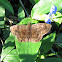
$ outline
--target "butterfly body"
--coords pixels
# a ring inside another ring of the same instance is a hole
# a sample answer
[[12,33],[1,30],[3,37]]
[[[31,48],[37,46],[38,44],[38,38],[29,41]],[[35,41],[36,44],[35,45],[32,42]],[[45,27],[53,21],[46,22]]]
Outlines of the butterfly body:
[[34,42],[38,42],[42,39],[43,35],[47,34],[50,30],[51,28],[51,24],[43,23],[39,23],[31,25],[29,22],[28,25],[15,25],[10,27],[11,33],[16,36],[18,41],[21,42],[28,42],[26,41]]

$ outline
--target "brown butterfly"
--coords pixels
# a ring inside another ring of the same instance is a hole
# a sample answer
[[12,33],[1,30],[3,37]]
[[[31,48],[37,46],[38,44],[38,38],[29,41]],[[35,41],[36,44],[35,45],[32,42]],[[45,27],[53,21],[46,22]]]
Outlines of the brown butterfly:
[[16,36],[18,41],[21,42],[29,42],[27,41],[32,42],[38,42],[42,39],[43,35],[47,34],[50,30],[52,26],[50,25],[52,24],[43,23],[39,23],[31,25],[31,23],[28,23],[28,25],[15,25],[10,27],[10,30],[12,34]]

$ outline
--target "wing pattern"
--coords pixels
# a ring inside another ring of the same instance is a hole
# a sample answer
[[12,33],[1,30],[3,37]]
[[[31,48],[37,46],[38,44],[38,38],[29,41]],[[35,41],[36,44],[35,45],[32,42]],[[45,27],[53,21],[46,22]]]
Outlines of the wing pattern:
[[10,30],[12,34],[16,36],[19,42],[28,42],[26,41],[34,42],[38,42],[42,39],[43,35],[47,34],[50,30],[51,29],[51,25],[46,23],[39,23],[31,25],[30,24],[29,22],[28,25],[15,25],[10,27]]

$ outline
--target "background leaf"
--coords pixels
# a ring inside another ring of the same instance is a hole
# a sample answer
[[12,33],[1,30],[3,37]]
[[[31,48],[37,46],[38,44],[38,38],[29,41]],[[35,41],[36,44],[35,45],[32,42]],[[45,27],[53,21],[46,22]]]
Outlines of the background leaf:
[[33,5],[40,1],[41,0],[29,0],[32,4]]
[[8,10],[14,15],[14,11],[12,6],[10,2],[7,0],[0,0],[0,4],[1,4]]
[[4,22],[5,10],[1,4],[0,6],[0,28],[4,28]]
[[5,16],[5,10],[3,6],[1,4],[0,6],[0,17]]
[[22,20],[25,16],[25,13],[22,7],[20,6],[18,10],[18,17],[21,22],[21,18]]
[[62,5],[62,0],[45,0],[47,1],[43,0],[40,0],[37,4],[36,3],[32,9],[31,13],[31,17],[34,19],[36,19],[35,15],[39,15],[44,14],[50,12],[50,9],[52,5],[55,5],[57,7],[57,11],[58,10],[62,9],[61,3]]
[[46,37],[42,39],[42,43],[40,49],[41,55],[43,53],[47,53],[52,47],[55,41],[55,39],[56,33],[54,32],[55,33],[51,33],[51,34],[46,36]]
[[62,48],[62,33],[59,33],[56,39],[56,44]]
[[60,58],[47,58],[42,62],[62,62],[62,59]]
[[33,0],[29,0],[32,4],[33,6],[35,3],[35,1]]
[[6,57],[8,53],[12,51],[11,50],[15,47],[15,41],[14,43],[15,38],[14,40],[15,37],[11,34],[6,40],[4,45],[2,49],[1,60],[2,61],[5,57],[5,55]]

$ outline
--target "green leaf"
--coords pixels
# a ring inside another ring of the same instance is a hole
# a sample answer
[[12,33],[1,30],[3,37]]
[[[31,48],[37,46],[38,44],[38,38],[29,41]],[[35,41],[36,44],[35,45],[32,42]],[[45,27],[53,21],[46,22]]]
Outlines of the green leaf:
[[33,6],[35,3],[35,1],[33,0],[29,0],[32,4]]
[[16,43],[15,41],[16,45],[16,48],[18,53],[21,60],[21,62],[34,62],[37,56],[39,48],[40,48],[41,42],[31,43],[33,42],[18,42],[16,37],[15,39]]
[[33,5],[40,1],[41,0],[29,0],[32,4]]
[[[62,22],[62,14],[60,12],[56,12],[56,17],[57,18],[53,19],[58,27],[59,27],[59,26]],[[54,16],[53,15],[53,17],[54,17]]]
[[18,24],[28,24],[29,22],[34,23],[38,23],[38,21],[36,20],[31,19],[33,18],[28,17],[23,19],[22,19],[20,23]]
[[57,8],[57,10],[61,10],[62,8],[61,3],[62,5],[62,0],[45,0],[47,1],[43,0],[41,0],[37,3],[36,3],[32,9],[31,13],[31,17],[34,19],[36,19],[38,17],[34,18],[36,14],[37,15],[45,14],[51,11],[50,10],[50,9],[52,5],[55,5]]
[[16,49],[13,49],[4,59],[3,61],[6,62],[20,62],[19,56],[18,55],[18,51],[17,53]]
[[2,43],[0,41],[0,58],[1,56],[1,55]]
[[56,44],[62,48],[62,33],[59,33],[56,39]]
[[1,60],[2,61],[5,57],[5,55],[6,57],[8,53],[12,51],[11,50],[15,47],[15,44],[14,39],[15,41],[14,37],[15,38],[11,33],[10,35],[6,40],[4,45],[2,49]]
[[5,41],[9,36],[10,31],[9,28],[5,28],[7,29],[2,29],[1,32],[2,37]]
[[62,10],[58,11],[62,14]]
[[1,4],[8,10],[14,15],[14,11],[12,6],[10,2],[7,0],[0,0],[0,4]]
[[34,0],[35,2],[36,3],[37,3],[41,0]]
[[0,28],[4,28],[4,17],[0,17]]
[[5,10],[3,7],[3,6],[0,5],[0,28],[4,28],[4,22]]
[[55,41],[55,39],[56,33],[54,32],[55,33],[51,33],[51,34],[46,36],[46,37],[42,39],[42,42],[40,50],[41,53],[47,53],[52,47]]
[[43,62],[62,62],[62,59],[60,58],[46,58],[46,60],[45,58]]
[[22,7],[20,6],[18,10],[18,17],[21,22],[21,18],[22,20],[25,16],[25,13]]
[[37,15],[33,16],[33,19],[35,19],[39,21],[44,21],[45,19],[48,15],[46,14],[35,14]]
[[5,16],[5,10],[3,6],[1,4],[0,6],[0,17]]

